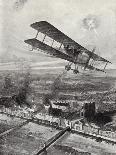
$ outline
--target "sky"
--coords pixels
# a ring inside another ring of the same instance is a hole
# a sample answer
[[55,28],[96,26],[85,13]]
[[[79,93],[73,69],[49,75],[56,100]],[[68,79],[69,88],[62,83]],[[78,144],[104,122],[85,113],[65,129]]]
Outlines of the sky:
[[[35,37],[36,31],[30,27],[30,23],[31,24],[38,21],[44,20],[49,22],[70,37],[86,48],[91,49],[96,46],[96,53],[103,57],[104,57],[112,62],[112,65],[109,65],[109,68],[116,68],[116,0],[56,0],[4,0],[0,0],[0,34],[1,32],[0,39],[0,62],[11,62],[25,59],[29,61],[35,62],[35,64],[39,64],[41,62],[45,63],[53,61],[54,65],[59,64],[57,63],[62,63],[63,60],[51,58],[39,52],[33,51],[29,51],[29,47],[24,43],[24,40]],[[94,17],[97,23],[94,28],[89,28],[83,24],[83,20],[89,17]]]

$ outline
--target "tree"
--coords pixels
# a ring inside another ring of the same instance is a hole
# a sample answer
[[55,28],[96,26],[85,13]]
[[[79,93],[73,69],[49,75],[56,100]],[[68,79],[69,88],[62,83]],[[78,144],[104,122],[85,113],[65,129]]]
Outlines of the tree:
[[30,106],[30,104],[26,101],[28,92],[29,92],[30,86],[29,88],[30,81],[31,83],[30,72],[27,72],[24,77],[23,85],[20,89],[19,87],[19,91],[18,95],[16,95],[14,96],[15,100],[20,106],[24,104],[27,104],[25,105]]
[[10,74],[7,74],[4,79],[4,87],[5,89],[9,89],[12,85],[12,83],[11,79]]

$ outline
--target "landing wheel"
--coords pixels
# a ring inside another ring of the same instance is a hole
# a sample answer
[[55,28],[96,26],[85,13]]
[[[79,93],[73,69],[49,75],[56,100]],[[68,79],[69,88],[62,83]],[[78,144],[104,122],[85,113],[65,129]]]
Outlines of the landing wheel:
[[78,67],[76,63],[75,65],[75,69],[73,71],[74,75],[75,74],[79,73]]
[[67,65],[66,67],[65,65],[65,70],[69,71],[70,69],[71,71],[71,66]]
[[74,70],[73,71],[74,74],[76,74],[80,72],[76,69]]

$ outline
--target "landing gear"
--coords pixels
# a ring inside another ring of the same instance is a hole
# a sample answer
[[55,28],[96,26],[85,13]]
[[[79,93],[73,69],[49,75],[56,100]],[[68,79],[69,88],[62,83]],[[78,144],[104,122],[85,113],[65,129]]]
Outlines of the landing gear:
[[72,63],[69,63],[69,64],[65,66],[65,70],[69,71],[70,69],[71,71],[71,67]]
[[71,66],[67,65],[65,66],[65,70],[69,71],[70,69],[71,71]]
[[75,69],[73,71],[74,75],[75,74],[79,73],[78,67],[76,63],[75,65]]
[[73,70],[74,75],[75,74],[79,73],[78,67],[76,63],[75,65],[75,69],[71,69],[71,67],[72,63],[71,63],[67,65],[66,64],[65,69],[66,71]]
[[74,69],[73,72],[75,74],[79,73],[78,69]]

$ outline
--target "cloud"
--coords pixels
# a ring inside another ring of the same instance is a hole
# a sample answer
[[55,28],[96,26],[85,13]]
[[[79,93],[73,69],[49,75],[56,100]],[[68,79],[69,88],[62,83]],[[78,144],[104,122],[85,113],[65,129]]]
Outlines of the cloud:
[[13,8],[16,12],[17,11],[21,10],[28,1],[29,0],[16,0],[14,3]]

